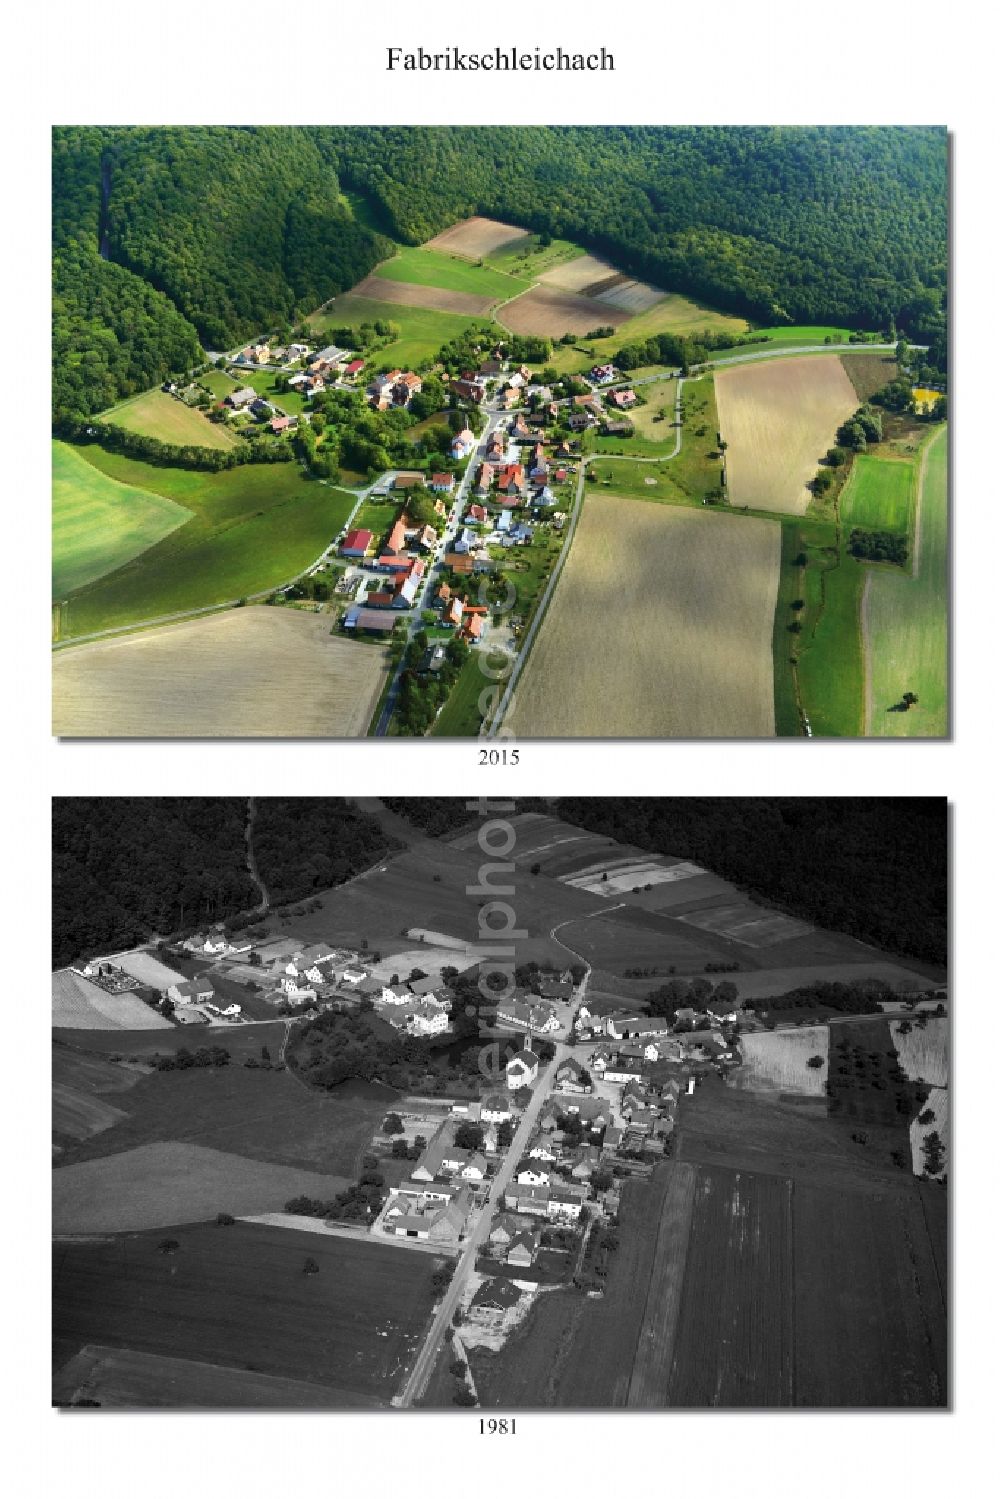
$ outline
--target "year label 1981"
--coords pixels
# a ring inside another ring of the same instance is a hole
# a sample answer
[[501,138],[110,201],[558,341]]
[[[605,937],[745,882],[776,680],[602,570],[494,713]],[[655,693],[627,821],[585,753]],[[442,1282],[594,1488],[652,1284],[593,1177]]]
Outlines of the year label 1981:
[[515,1418],[481,1418],[479,1423],[480,1429],[480,1434],[516,1435],[516,1423]]

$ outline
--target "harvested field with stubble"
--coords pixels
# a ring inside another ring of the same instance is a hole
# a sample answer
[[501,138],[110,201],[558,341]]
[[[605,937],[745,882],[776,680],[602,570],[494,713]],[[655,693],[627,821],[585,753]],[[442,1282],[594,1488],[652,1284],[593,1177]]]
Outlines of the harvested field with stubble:
[[[799,1028],[794,1031],[752,1032],[741,1035],[739,1044],[744,1064],[734,1072],[733,1079],[738,1086],[752,1090],[824,1097],[829,1063],[829,1028],[825,1026]],[[821,1059],[821,1066],[809,1067],[809,1060],[817,1057]]]
[[154,1030],[175,1031],[171,1022],[147,1005],[131,991],[112,995],[68,968],[52,974],[52,1026],[60,1028],[103,1031]]
[[603,494],[590,493],[562,576],[516,693],[505,725],[521,737],[767,737],[774,733],[771,639],[780,557],[780,530],[777,523],[645,503]]
[[477,216],[459,222],[427,241],[424,248],[430,248],[475,259],[488,256],[518,241],[531,238],[529,231],[485,217]]
[[947,1018],[926,1018],[921,1025],[911,1019],[891,1020],[889,1026],[900,1067],[908,1079],[927,1083],[937,1087],[948,1087],[948,1047],[949,1025]]
[[721,434],[728,445],[727,460],[730,502],[734,505],[789,514],[804,514],[812,497],[806,485],[816,474],[820,459],[834,443],[836,429],[859,405],[857,394],[839,358],[818,355],[750,363],[718,370],[714,379]]
[[552,287],[540,285],[504,305],[497,311],[497,320],[512,332],[557,338],[566,333],[585,334],[595,328],[607,325],[617,327],[626,322],[634,315],[632,311],[592,297],[578,295]]
[[133,635],[94,642],[57,653],[53,660],[53,733],[66,737],[354,737],[365,733],[384,681],[385,650],[330,637],[330,618],[273,606],[235,609]]
[[405,306],[424,308],[474,317],[486,315],[496,298],[432,286],[394,280],[372,274],[352,289],[352,295]]

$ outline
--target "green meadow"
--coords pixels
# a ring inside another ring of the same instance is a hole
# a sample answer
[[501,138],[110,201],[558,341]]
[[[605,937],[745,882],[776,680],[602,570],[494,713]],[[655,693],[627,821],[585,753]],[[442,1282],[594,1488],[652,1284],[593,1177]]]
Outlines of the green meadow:
[[60,441],[52,442],[53,483],[52,538],[52,597],[57,600],[129,562],[189,520],[192,512],[175,499],[136,484],[127,483],[110,476],[88,462],[80,450]]
[[871,530],[882,530],[906,533],[911,529],[916,485],[915,469],[911,461],[884,458],[868,454],[860,454],[854,460],[852,471],[841,497],[841,516],[846,526],[856,526]]
[[[948,733],[948,585],[947,428],[936,431],[925,450],[922,491],[919,504],[918,537],[913,556],[914,573],[887,567],[872,568],[868,579],[865,612],[870,679],[868,733],[880,737],[936,737]],[[905,692],[916,692],[919,702],[907,712],[890,711]]]
[[94,447],[73,452],[96,476],[97,486],[113,482],[186,508],[191,515],[182,525],[104,575],[72,592],[61,622],[62,637],[85,634],[256,593],[289,581],[316,559],[341,528],[357,497],[307,477],[297,464],[247,465],[215,474],[155,466]]
[[433,360],[442,346],[470,327],[478,325],[482,320],[451,313],[375,300],[349,293],[335,299],[329,310],[310,316],[309,326],[321,338],[328,329],[349,325],[356,328],[361,322],[389,321],[402,329],[399,337],[370,355],[365,373],[384,367],[416,368]]
[[375,273],[380,278],[423,286],[434,287],[485,297],[498,301],[514,296],[529,288],[531,280],[437,250],[418,247],[402,247],[394,258],[379,265]]

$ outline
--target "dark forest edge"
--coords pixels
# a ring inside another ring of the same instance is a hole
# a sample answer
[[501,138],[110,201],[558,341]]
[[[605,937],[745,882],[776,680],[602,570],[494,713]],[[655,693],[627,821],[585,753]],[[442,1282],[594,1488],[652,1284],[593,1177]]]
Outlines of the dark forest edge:
[[945,131],[932,128],[672,128],[60,127],[53,134],[53,408],[57,418],[89,416],[202,361],[202,347],[221,349],[272,324],[288,322],[353,286],[392,252],[393,242],[356,218],[341,185],[362,192],[399,242],[416,244],[471,213],[499,217],[537,233],[567,237],[610,259],[623,270],[765,325],[833,322],[847,327],[897,330],[930,347],[930,364],[946,370],[947,152]]

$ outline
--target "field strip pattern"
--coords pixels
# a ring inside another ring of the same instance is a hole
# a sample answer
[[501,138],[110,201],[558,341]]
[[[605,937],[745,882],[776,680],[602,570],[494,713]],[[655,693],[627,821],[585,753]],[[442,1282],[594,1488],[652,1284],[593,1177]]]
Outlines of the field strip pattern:
[[672,883],[705,872],[694,865],[665,867],[657,862],[631,863],[614,872],[605,871],[597,876],[563,878],[563,882],[578,888],[584,888],[592,893],[609,896],[623,893],[633,889],[637,885]]
[[665,1407],[675,1342],[693,1213],[697,1172],[693,1165],[674,1162],[669,1165],[670,1179],[662,1211],[654,1258],[648,1285],[645,1309],[628,1390],[627,1404],[629,1408],[656,1409]]
[[676,915],[676,919],[703,930],[724,936],[731,940],[753,947],[768,946],[806,935],[815,929],[811,924],[748,905],[726,905]]

